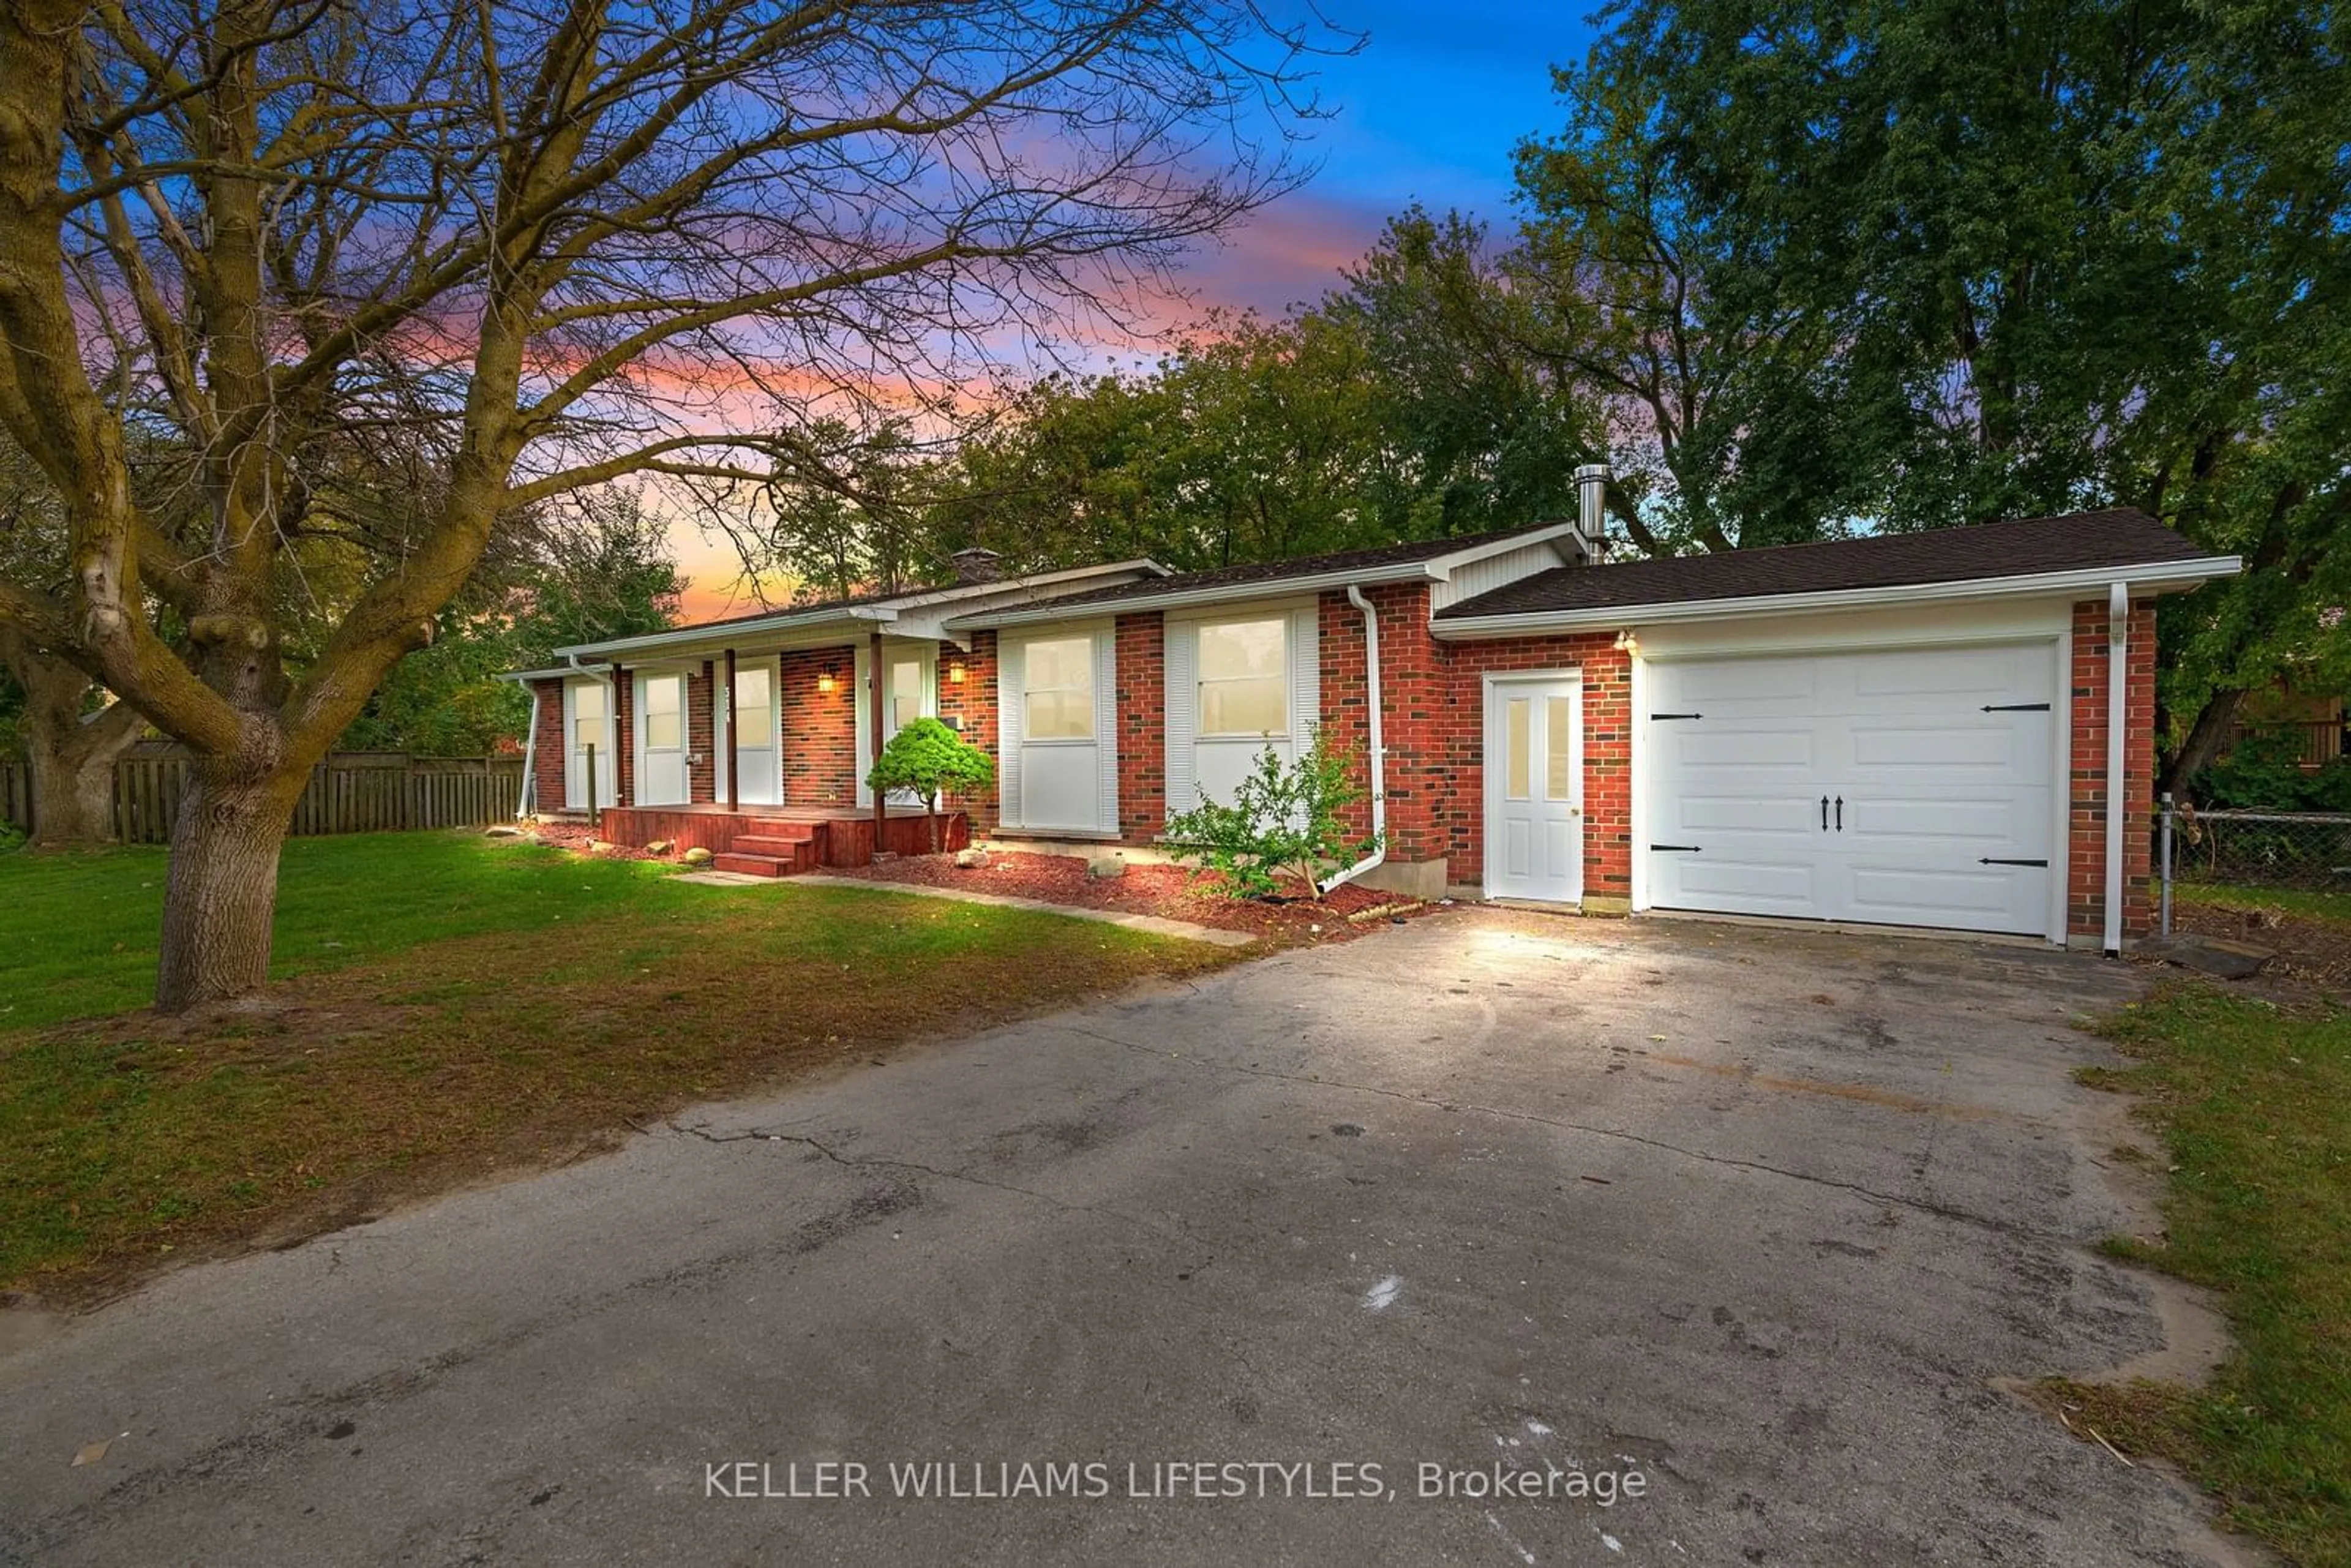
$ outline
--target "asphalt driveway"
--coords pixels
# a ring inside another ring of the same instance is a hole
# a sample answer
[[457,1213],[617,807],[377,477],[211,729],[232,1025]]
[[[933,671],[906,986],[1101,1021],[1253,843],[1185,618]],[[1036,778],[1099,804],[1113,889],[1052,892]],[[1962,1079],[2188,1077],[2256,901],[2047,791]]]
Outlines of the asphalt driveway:
[[[2214,1560],[2193,1499],[2022,1409],[1994,1380],[2122,1364],[2163,1343],[2148,1288],[2087,1248],[2138,1218],[2106,1182],[2112,1111],[2067,1075],[2109,1054],[2071,1021],[2129,997],[2130,970],[2021,947],[1469,912],[920,1052],[774,1102],[705,1109],[605,1160],[450,1200],[284,1252],[187,1271],[0,1360],[0,1562],[52,1563],[2148,1563]],[[893,1464],[963,1494],[914,1500]]]

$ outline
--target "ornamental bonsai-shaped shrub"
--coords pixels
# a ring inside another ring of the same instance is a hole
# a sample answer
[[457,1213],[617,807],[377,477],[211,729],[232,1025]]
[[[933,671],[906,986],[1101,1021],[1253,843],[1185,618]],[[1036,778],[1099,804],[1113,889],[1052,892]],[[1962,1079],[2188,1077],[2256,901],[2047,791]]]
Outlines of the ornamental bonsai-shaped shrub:
[[1352,840],[1341,815],[1366,794],[1353,780],[1354,750],[1333,747],[1317,727],[1305,751],[1291,764],[1268,745],[1227,803],[1208,800],[1168,821],[1165,837],[1171,845],[1197,854],[1201,873],[1215,873],[1230,897],[1268,897],[1278,891],[1280,872],[1295,873],[1320,900],[1323,892],[1319,879],[1325,865],[1372,852],[1380,843],[1378,835]]
[[991,758],[937,718],[923,717],[909,721],[888,741],[866,778],[867,785],[880,795],[901,789],[912,791],[924,800],[928,817],[930,851],[940,852],[939,805],[943,796],[987,789],[995,780],[995,766]]

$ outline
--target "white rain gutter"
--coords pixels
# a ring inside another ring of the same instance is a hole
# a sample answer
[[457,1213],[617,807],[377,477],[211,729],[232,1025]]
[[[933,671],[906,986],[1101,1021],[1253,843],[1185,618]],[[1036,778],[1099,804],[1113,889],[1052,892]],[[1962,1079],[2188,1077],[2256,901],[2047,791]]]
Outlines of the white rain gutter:
[[2105,807],[2103,907],[2104,918],[2103,949],[2105,956],[2117,957],[2121,955],[2123,930],[2123,856],[2127,794],[2126,759],[2129,583],[2116,580],[2109,586],[2108,669],[2106,719]]
[[1382,694],[1376,612],[1357,584],[1347,586],[1348,601],[1363,612],[1364,622],[1371,803],[1374,846],[1370,855],[1322,880],[1318,885],[1322,894],[1382,865],[1385,858],[1384,755]]

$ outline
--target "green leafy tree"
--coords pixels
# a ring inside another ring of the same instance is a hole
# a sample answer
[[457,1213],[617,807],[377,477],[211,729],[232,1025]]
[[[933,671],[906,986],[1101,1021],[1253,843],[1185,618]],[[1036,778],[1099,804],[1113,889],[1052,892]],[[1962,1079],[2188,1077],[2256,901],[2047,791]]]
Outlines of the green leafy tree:
[[2250,571],[2171,607],[2162,689],[2171,725],[2167,787],[2194,773],[2225,739],[2241,695],[2295,667],[2317,618],[2350,589],[2351,320],[2351,53],[2340,8],[2304,4],[2036,0],[2000,6],[1933,0],[1632,0],[1578,72],[1562,77],[1572,130],[1556,151],[1522,161],[1521,187],[1563,260],[1609,254],[1623,193],[1656,192],[1664,219],[1635,225],[1677,242],[1706,350],[1731,377],[1754,345],[1768,345],[1758,384],[1729,399],[1707,450],[1735,451],[1728,496],[1777,489],[1786,515],[1906,529],[2114,504],[2142,507],[2212,549],[2245,555]]
[[923,717],[909,721],[891,737],[867,775],[867,785],[879,795],[900,789],[911,790],[924,800],[928,819],[931,852],[940,852],[939,810],[943,797],[985,790],[995,783],[995,763],[989,756],[937,718]]
[[1268,745],[1227,802],[1204,799],[1196,807],[1170,819],[1164,832],[1167,841],[1198,856],[1202,874],[1215,874],[1223,889],[1236,898],[1270,897],[1280,891],[1284,872],[1298,877],[1319,901],[1324,868],[1352,854],[1367,853],[1379,845],[1377,837],[1353,838],[1343,819],[1347,809],[1364,798],[1364,789],[1354,782],[1355,752],[1332,745],[1318,727],[1306,750],[1291,762]]

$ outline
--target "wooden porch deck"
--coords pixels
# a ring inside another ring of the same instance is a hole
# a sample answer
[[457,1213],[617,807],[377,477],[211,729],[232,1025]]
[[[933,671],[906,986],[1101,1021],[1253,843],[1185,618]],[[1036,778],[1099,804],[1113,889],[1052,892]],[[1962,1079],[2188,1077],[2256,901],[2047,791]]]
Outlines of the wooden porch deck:
[[[765,875],[783,875],[817,867],[853,868],[870,863],[876,852],[908,855],[930,853],[928,819],[919,809],[889,807],[878,845],[871,809],[842,805],[746,805],[738,813],[718,802],[690,805],[605,808],[599,815],[600,833],[611,842],[635,848],[667,839],[682,849],[698,847],[711,851],[719,868]],[[940,850],[961,849],[970,841],[969,818],[960,810],[940,813]]]

